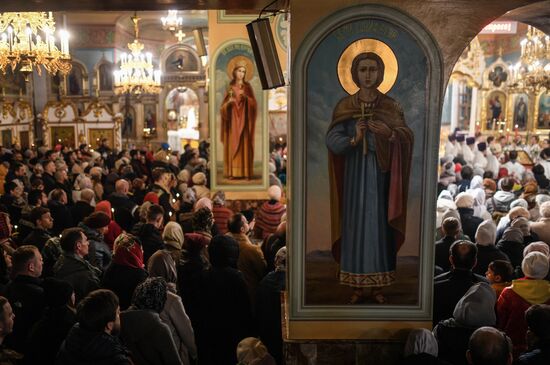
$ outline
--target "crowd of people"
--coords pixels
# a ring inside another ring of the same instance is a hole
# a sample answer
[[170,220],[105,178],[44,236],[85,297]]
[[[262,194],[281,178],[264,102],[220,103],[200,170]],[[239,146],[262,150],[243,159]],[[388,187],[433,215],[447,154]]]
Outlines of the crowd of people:
[[223,191],[210,191],[208,144],[202,141],[197,150],[188,145],[181,154],[164,144],[157,150],[136,149],[114,152],[103,140],[96,150],[85,144],[75,148],[59,145],[54,148],[22,149],[17,145],[0,149],[0,364],[207,364],[283,364],[280,293],[285,289],[286,255],[285,157],[284,146],[276,145],[271,154],[268,199],[261,203],[226,200]]
[[550,249],[550,139],[540,140],[538,135],[531,136],[528,142],[521,136],[484,137],[480,134],[469,137],[458,131],[448,136],[440,162],[436,219],[435,272],[433,299],[433,331],[416,331],[409,336],[408,364],[419,364],[427,358],[435,364],[550,364],[550,278],[549,271]]

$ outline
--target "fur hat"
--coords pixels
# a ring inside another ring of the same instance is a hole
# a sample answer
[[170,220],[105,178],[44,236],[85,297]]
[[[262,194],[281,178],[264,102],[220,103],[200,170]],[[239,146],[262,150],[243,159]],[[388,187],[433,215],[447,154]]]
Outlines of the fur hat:
[[456,196],[455,201],[457,208],[473,208],[474,202],[474,197],[467,193],[463,192],[461,193],[460,193]]
[[488,219],[479,225],[475,234],[475,239],[476,243],[482,246],[489,246],[495,244],[497,227],[492,220]]
[[483,179],[483,187],[488,190],[495,192],[497,189],[496,182],[492,179],[488,178],[484,178],[486,179]]
[[487,149],[487,144],[484,142],[479,142],[477,146],[479,151],[483,152],[484,151]]
[[177,178],[178,180],[186,183],[189,181],[190,175],[189,171],[185,169],[183,169],[178,173]]
[[202,172],[198,172],[193,175],[192,180],[193,184],[198,185],[205,185],[206,183],[206,175]]
[[473,137],[470,137],[466,138],[466,143],[467,145],[471,145],[475,144],[475,138]]
[[460,142],[464,142],[465,140],[465,136],[462,134],[456,136],[456,141]]
[[97,229],[105,227],[109,225],[111,221],[111,220],[108,215],[103,212],[94,212],[84,219],[83,223],[90,228],[95,229]]
[[534,279],[544,279],[548,273],[549,269],[549,260],[547,256],[540,252],[532,252],[525,256],[522,262],[521,267],[526,277]]
[[273,200],[280,201],[282,194],[281,188],[280,187],[276,185],[273,185],[269,187],[268,191],[268,195],[271,200]]

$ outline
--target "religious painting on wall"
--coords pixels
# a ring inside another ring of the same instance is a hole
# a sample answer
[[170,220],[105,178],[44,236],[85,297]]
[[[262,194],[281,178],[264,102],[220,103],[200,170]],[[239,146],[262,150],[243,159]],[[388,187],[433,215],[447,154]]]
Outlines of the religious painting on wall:
[[486,130],[497,130],[499,126],[497,125],[498,121],[504,120],[506,115],[506,103],[507,99],[505,93],[500,91],[494,91],[488,95],[486,109],[487,107],[487,113]]
[[547,92],[540,95],[538,105],[537,128],[544,129],[550,129],[550,93]]
[[293,233],[290,257],[293,257],[291,270],[290,315],[297,319],[324,318],[358,320],[394,318],[429,320],[431,313],[430,298],[432,281],[433,215],[434,192],[431,188],[437,162],[441,68],[441,60],[432,39],[420,25],[405,15],[382,6],[364,5],[343,10],[323,22],[306,38],[297,54],[292,85],[301,91],[293,94],[292,152],[291,188],[301,190],[291,201]]
[[61,144],[65,146],[75,147],[75,128],[72,126],[52,126],[50,130],[51,146],[56,146],[57,144]]
[[199,71],[199,67],[197,58],[192,54],[190,50],[184,49],[177,49],[168,56],[165,62],[165,72],[168,73],[186,72]]
[[90,128],[88,131],[88,138],[91,144],[96,148],[100,146],[100,142],[105,138],[107,141],[108,146],[112,149],[114,145],[114,130],[110,129]]
[[258,190],[265,189],[267,184],[267,149],[266,107],[267,99],[263,92],[254,61],[252,50],[249,44],[233,41],[220,46],[213,58],[212,77],[215,95],[214,102],[210,104],[210,122],[212,134],[213,165],[212,182],[215,188],[229,190]]
[[136,116],[135,109],[131,106],[127,104],[123,104],[121,112],[123,115],[121,134],[123,139],[135,138],[136,129],[135,126]]
[[2,145],[2,146],[7,148],[11,148],[12,142],[12,130],[10,129],[3,129],[1,135],[2,141],[1,139]]
[[84,72],[81,65],[77,63],[73,62],[71,71],[67,77],[67,96],[80,96],[84,95]]
[[513,120],[513,126],[514,130],[525,131],[528,125],[529,99],[528,95],[524,93],[520,94],[517,94],[514,99]]
[[98,71],[99,87],[99,91],[108,92],[113,92],[113,70],[114,72],[113,64],[109,62],[105,62],[99,66]]
[[23,149],[30,147],[30,144],[29,131],[20,131],[19,136],[20,136],[19,138],[20,144]]
[[157,128],[157,105],[156,103],[154,104],[144,104],[144,128],[149,128],[151,133],[155,131]]
[[8,95],[19,95],[21,91],[22,95],[26,94],[26,82],[22,73],[18,72],[14,74],[11,67],[7,67],[5,74],[0,71],[0,91]]
[[198,130],[198,113],[200,105],[197,93],[191,88],[183,86],[179,86],[171,90],[167,95],[165,99],[165,108],[167,111],[168,129],[171,130],[185,129],[192,130]]

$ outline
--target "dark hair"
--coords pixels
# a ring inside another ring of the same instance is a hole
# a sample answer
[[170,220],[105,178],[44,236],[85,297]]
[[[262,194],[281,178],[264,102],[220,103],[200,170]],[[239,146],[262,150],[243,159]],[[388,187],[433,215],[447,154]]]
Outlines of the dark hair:
[[138,309],[147,310],[152,310],[158,313],[160,313],[163,309],[167,299],[167,283],[165,279],[161,277],[151,277],[153,278],[148,278],[143,282],[137,286],[133,294],[132,301],[132,305]]
[[13,252],[12,257],[12,277],[14,277],[21,272],[25,270],[25,268],[29,261],[34,260],[38,252],[39,252],[37,247],[32,245],[23,245],[18,248]]
[[33,224],[36,224],[36,221],[40,219],[41,219],[44,214],[50,213],[50,210],[47,208],[39,206],[32,209],[30,213],[30,219]]
[[525,318],[529,329],[541,340],[546,340],[550,339],[550,305],[544,304],[536,304],[529,307],[525,313]]
[[147,208],[146,220],[150,222],[151,221],[155,221],[160,216],[164,216],[164,210],[162,206],[155,204],[153,204]]
[[166,169],[162,167],[156,167],[158,168],[154,168],[152,172],[152,178],[155,182],[159,180],[162,176],[163,175],[168,173],[170,172]]
[[103,332],[108,323],[116,320],[117,310],[119,307],[119,300],[115,293],[106,289],[101,289],[90,292],[85,298],[81,300],[77,307],[77,319],[81,328],[91,331],[98,332]]
[[477,253],[477,248],[475,244],[469,241],[465,240],[460,240],[453,243],[450,248],[450,255],[452,256],[453,260],[454,267],[460,269],[466,269],[471,270],[476,263]]
[[465,165],[467,166],[463,166],[460,172],[463,179],[470,180],[473,178],[474,171],[473,170],[471,166]]
[[518,156],[518,155],[517,151],[513,150],[509,152],[509,156],[510,160],[516,160]]
[[42,179],[38,177],[31,178],[31,182],[30,180],[31,186],[32,188],[38,190],[37,187],[41,185],[44,185],[44,183]]
[[75,227],[65,229],[62,233],[60,240],[60,244],[63,250],[68,253],[73,253],[75,249],[75,246],[78,241],[82,239],[82,234],[85,232],[81,228]]
[[41,200],[42,194],[44,194],[44,192],[42,190],[34,189],[28,193],[28,197],[27,197],[29,206],[33,206],[35,205]]
[[13,181],[10,181],[5,183],[5,192],[10,192],[14,190],[18,187],[18,184]]
[[541,175],[545,173],[544,167],[542,165],[538,164],[534,165],[536,166],[533,166],[532,170],[535,175]]
[[[474,331],[469,340],[468,347],[473,365],[499,365],[506,364],[510,354],[510,344],[509,340],[505,334],[491,327],[481,327]],[[489,332],[491,335],[495,336],[488,336]],[[487,333],[487,336],[482,334]]]
[[203,207],[194,212],[192,218],[192,226],[194,231],[199,231],[210,232],[214,222],[213,219],[213,215],[209,208]]
[[370,52],[359,53],[353,60],[351,70],[352,79],[357,86],[359,86],[359,83],[357,74],[357,70],[360,62],[364,60],[373,60],[377,62],[379,68],[378,73],[377,81],[374,87],[378,87],[382,83],[384,75],[385,70],[385,66],[383,61],[380,56],[379,57],[376,53]]
[[514,181],[512,178],[506,177],[501,180],[501,189],[508,192],[512,190],[514,186]]
[[495,275],[497,275],[501,276],[502,280],[502,282],[508,282],[512,281],[513,277],[513,267],[510,262],[503,260],[493,260],[487,267],[493,271]]
[[63,189],[58,188],[53,190],[50,195],[51,200],[56,201],[60,201],[65,192]]
[[236,234],[240,233],[241,229],[244,225],[242,218],[244,215],[241,213],[237,213],[232,216],[228,222],[227,226],[229,231]]
[[231,267],[237,270],[237,263],[239,255],[239,246],[237,242],[233,237],[225,235],[218,235],[213,238],[210,243],[208,247],[208,251],[210,262],[213,267]]
[[16,162],[18,161],[14,162],[13,162],[10,167],[11,167],[11,170],[15,172],[16,171],[22,167],[25,166],[20,162]]
[[487,139],[487,144],[489,144],[496,138],[493,136],[488,136]]
[[487,170],[487,171],[484,172],[482,178],[483,176],[483,179],[487,178],[490,179],[494,179],[494,175],[492,171]]
[[459,232],[461,228],[461,225],[460,220],[454,217],[447,217],[447,218],[443,220],[442,226],[443,232],[444,232],[446,236],[454,236]]

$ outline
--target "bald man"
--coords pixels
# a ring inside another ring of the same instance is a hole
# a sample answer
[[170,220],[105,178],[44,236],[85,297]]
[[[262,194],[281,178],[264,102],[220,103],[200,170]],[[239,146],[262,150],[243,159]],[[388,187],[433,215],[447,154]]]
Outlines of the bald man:
[[473,332],[470,338],[466,355],[467,360],[470,365],[512,365],[511,341],[505,334],[492,327],[482,327]]
[[114,211],[113,219],[121,226],[121,228],[126,231],[131,231],[132,227],[135,222],[134,214],[138,205],[130,198],[129,194],[130,186],[128,181],[124,179],[118,179],[115,184],[115,192],[110,195],[108,199],[109,200]]

